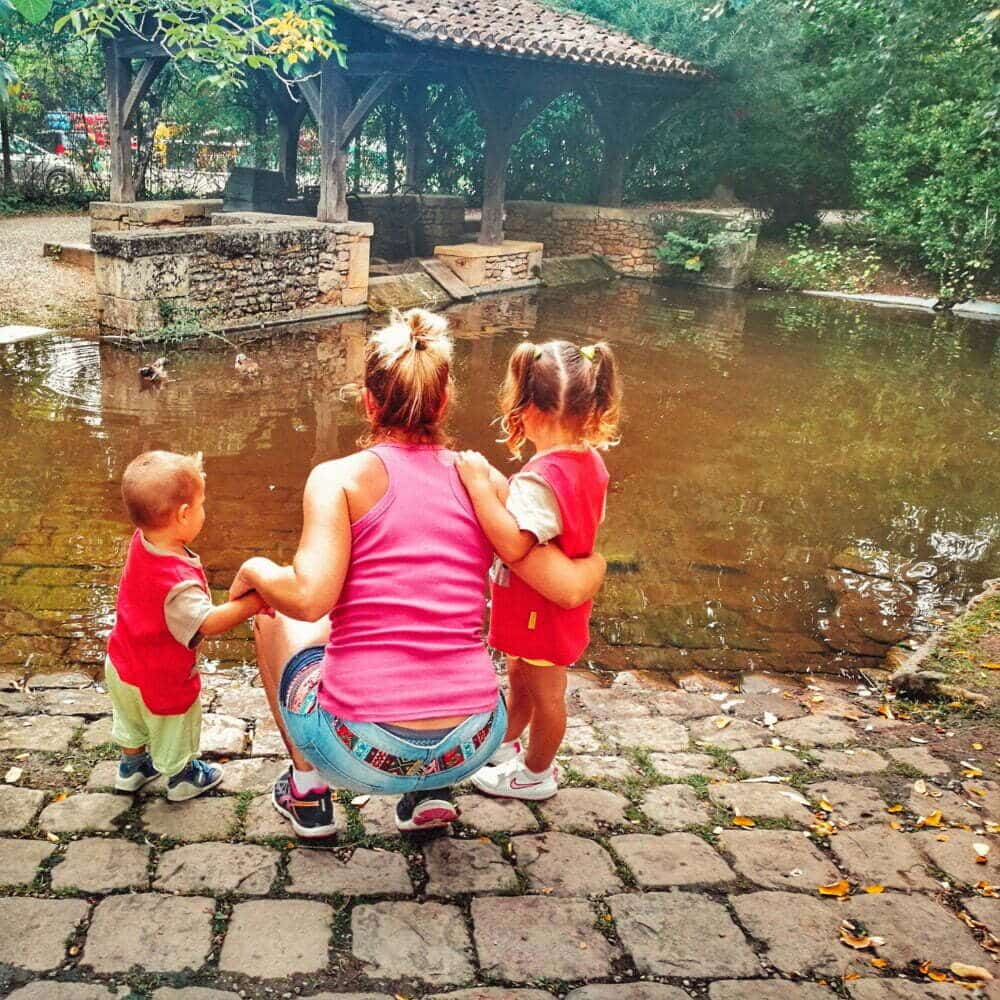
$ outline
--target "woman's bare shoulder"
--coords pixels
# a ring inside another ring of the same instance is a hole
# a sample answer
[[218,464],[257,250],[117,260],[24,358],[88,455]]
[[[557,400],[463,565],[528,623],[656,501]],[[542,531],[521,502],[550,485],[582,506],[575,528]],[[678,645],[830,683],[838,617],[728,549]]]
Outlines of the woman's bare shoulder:
[[374,485],[385,480],[385,470],[380,460],[369,451],[362,451],[339,458],[320,463],[312,469],[306,487],[307,491],[311,489],[328,490],[334,488],[341,488],[348,492]]

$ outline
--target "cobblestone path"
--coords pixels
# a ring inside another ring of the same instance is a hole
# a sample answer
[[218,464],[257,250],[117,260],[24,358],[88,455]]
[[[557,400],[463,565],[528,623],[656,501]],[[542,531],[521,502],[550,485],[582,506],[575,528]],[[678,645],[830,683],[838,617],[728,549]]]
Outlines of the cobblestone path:
[[206,676],[204,751],[223,761],[226,779],[216,795],[168,806],[160,781],[134,798],[110,793],[115,767],[105,695],[80,674],[7,681],[0,695],[0,970],[0,994],[23,1000],[103,1000],[109,996],[177,1000],[231,1000],[236,997],[400,998],[631,1000],[820,1000],[837,996],[865,1000],[1000,996],[983,976],[1000,975],[993,935],[1000,936],[998,735],[966,724],[955,731],[880,714],[880,699],[849,687],[749,675],[738,690],[705,680],[700,690],[662,690],[626,673],[608,688],[575,678],[561,792],[538,807],[487,799],[463,789],[461,821],[450,831],[415,839],[395,834],[391,799],[342,797],[337,839],[320,847],[300,847],[268,803],[269,784],[282,765],[280,744],[261,691],[234,674]]

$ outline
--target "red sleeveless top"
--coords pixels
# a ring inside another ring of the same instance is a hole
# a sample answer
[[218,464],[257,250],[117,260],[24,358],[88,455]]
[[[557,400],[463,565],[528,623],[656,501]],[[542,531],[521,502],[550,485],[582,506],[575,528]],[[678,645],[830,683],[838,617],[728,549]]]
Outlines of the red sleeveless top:
[[108,655],[121,680],[137,687],[147,708],[156,715],[164,716],[181,714],[187,711],[200,695],[201,677],[196,668],[197,652],[177,642],[168,629],[164,612],[164,602],[171,589],[179,583],[195,579],[208,594],[207,581],[203,570],[176,556],[155,554],[147,551],[137,528],[131,540],[118,592],[115,624],[108,641]]
[[[512,656],[547,660],[560,665],[569,665],[580,657],[589,643],[589,622],[593,601],[567,611],[545,598],[512,572],[507,586],[491,581],[492,610],[489,637],[489,645]],[[560,509],[562,532],[553,542],[571,559],[592,554],[604,507],[609,477],[605,464],[596,450],[583,451],[561,450],[534,457],[523,469],[541,476],[554,493]]]

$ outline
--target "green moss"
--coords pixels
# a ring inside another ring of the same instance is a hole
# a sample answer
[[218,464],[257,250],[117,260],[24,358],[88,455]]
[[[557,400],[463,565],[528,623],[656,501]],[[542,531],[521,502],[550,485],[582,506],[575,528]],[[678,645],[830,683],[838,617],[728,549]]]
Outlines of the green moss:
[[[996,698],[1000,693],[1000,592],[984,599],[973,608],[960,616],[948,627],[932,655],[924,665],[925,669],[945,672],[954,684]],[[998,664],[993,669],[988,664]]]

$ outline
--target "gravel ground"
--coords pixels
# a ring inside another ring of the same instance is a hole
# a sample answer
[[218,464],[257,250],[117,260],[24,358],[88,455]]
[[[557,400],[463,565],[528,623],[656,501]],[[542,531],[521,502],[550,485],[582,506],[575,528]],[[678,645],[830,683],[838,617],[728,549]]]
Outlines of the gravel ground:
[[41,256],[44,242],[73,243],[89,243],[89,218],[81,213],[20,216],[0,218],[0,325],[12,323],[53,326],[70,326],[93,321],[95,305],[92,272],[56,263]]

